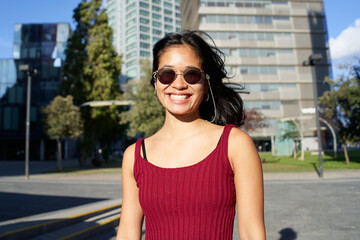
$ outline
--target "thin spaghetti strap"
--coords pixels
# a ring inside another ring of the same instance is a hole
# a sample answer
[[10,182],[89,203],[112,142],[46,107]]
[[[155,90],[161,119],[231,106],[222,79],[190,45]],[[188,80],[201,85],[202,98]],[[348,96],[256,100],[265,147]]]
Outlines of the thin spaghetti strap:
[[142,146],[141,142],[143,141],[143,138],[141,138],[137,140],[135,146],[135,160],[138,159],[142,158],[141,157],[141,144]]
[[147,159],[145,147],[145,139],[143,139],[141,143],[142,151],[143,155],[143,159],[147,161],[149,161]]

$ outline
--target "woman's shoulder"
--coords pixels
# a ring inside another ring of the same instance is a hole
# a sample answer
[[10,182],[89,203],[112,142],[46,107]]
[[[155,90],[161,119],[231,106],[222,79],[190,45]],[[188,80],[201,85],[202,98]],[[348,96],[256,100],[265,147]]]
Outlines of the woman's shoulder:
[[254,144],[253,141],[249,135],[244,131],[238,128],[232,128],[232,129],[229,136],[229,141],[228,145],[229,149],[229,155],[232,159],[236,158],[237,159],[249,159],[249,157],[257,157],[258,155]]
[[234,126],[231,130],[229,136],[229,140],[236,143],[237,142],[245,142],[252,141],[251,137],[244,131],[238,127],[234,125]]
[[135,153],[136,143],[134,143],[132,144],[126,148],[123,155],[122,166],[123,169],[132,169],[134,164],[135,157]]

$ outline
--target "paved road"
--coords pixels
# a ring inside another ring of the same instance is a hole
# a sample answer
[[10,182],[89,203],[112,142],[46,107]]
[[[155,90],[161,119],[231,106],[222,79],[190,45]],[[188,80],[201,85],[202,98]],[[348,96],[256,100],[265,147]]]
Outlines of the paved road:
[[[267,237],[271,240],[316,239],[320,240],[337,239],[360,239],[360,207],[359,203],[360,197],[360,171],[325,173],[325,176],[333,176],[333,178],[318,179],[315,173],[273,174],[265,174],[265,216]],[[120,173],[111,175],[91,174],[87,175],[45,174],[34,175],[28,180],[15,174],[0,175],[0,222],[7,220],[76,206],[103,200],[121,198]],[[98,239],[114,239],[115,230],[112,230],[97,238]],[[234,239],[238,239],[237,234],[238,230],[235,226],[234,233]]]
[[[265,182],[265,217],[267,237],[268,240],[307,240],[311,239],[322,240],[351,240],[360,239],[360,208],[359,204],[360,196],[360,178],[352,179],[305,180],[271,180]],[[111,230],[93,239],[98,240],[104,239],[115,240],[116,230]],[[235,223],[234,234],[234,239],[238,239],[238,229]]]

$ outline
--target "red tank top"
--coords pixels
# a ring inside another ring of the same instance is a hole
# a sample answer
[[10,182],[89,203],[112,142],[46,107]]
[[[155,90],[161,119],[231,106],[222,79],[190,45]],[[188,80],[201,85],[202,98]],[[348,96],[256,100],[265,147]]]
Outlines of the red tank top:
[[198,240],[202,239],[207,240],[227,240],[232,239],[236,198],[235,194],[234,175],[228,157],[228,137],[230,132],[234,125],[225,125],[220,142],[214,150],[203,160],[193,165],[179,168],[162,168],[154,165],[142,158],[140,152],[143,139],[139,139],[136,143],[134,169],[134,175],[139,191],[139,201],[145,217],[146,240],[187,240],[194,239]]

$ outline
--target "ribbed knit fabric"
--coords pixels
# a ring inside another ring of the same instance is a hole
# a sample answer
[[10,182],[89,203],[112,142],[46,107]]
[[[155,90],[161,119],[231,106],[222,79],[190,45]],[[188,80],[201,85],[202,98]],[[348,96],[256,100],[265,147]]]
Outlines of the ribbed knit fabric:
[[139,199],[145,218],[146,240],[187,240],[194,239],[198,240],[202,239],[207,240],[227,240],[232,239],[236,199],[235,194],[234,175],[228,157],[228,138],[230,131],[235,125],[225,125],[221,139],[217,147],[204,159],[198,163],[190,166],[177,168],[161,168],[150,163],[142,158],[140,152],[143,139],[139,139],[136,144],[135,153],[134,174],[139,190]]

